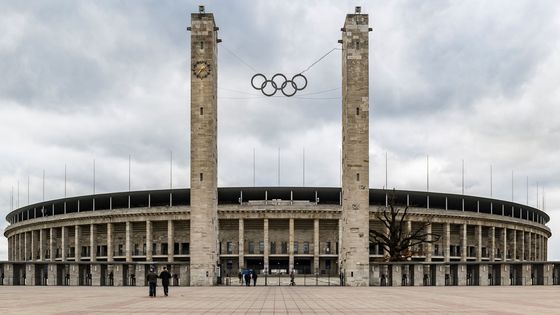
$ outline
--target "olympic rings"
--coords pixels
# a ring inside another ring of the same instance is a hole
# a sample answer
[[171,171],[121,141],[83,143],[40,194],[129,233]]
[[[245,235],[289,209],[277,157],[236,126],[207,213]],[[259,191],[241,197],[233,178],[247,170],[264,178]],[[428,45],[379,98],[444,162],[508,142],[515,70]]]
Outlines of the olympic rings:
[[295,75],[289,81],[284,74],[280,73],[273,75],[271,79],[267,79],[266,76],[260,73],[257,73],[252,77],[251,82],[252,87],[257,90],[260,90],[264,95],[269,97],[274,95],[280,90],[284,96],[289,97],[294,96],[297,92],[305,89],[308,83],[307,79],[304,75],[300,73]]

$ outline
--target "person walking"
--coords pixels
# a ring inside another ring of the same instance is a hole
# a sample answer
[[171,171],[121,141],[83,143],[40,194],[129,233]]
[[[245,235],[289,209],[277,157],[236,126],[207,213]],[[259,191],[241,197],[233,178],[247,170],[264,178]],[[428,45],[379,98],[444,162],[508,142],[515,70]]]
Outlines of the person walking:
[[167,269],[167,267],[163,267],[163,271],[160,273],[159,277],[161,280],[165,296],[168,296],[168,288],[170,283],[171,275]]
[[246,286],[250,286],[250,282],[251,274],[249,271],[246,271],[244,274],[244,278]]
[[256,286],[257,278],[258,278],[257,274],[255,270],[254,269],[252,274],[253,282],[253,286]]
[[291,286],[295,286],[295,277],[294,270],[292,270],[290,274],[290,284]]
[[243,285],[243,276],[241,272],[242,271],[239,271],[238,276],[239,280],[239,284],[242,285]]
[[156,288],[158,275],[155,273],[153,268],[150,268],[150,270],[146,276],[146,280],[148,281],[149,289],[149,296],[152,297],[156,297]]

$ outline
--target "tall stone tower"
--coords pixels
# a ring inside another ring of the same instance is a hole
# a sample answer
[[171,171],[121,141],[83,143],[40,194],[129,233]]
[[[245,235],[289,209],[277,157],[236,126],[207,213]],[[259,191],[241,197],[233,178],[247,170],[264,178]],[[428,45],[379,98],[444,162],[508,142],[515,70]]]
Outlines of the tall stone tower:
[[368,14],[361,14],[360,7],[356,7],[356,14],[347,14],[342,32],[342,169],[342,208],[341,229],[342,227],[340,262],[348,286],[369,286],[369,104],[368,35],[370,30],[368,24]]
[[191,76],[191,178],[190,201],[191,205],[190,228],[190,280],[192,286],[208,286],[215,285],[217,279],[218,245],[217,188],[217,45],[219,41],[217,37],[217,29],[212,13],[205,13],[204,6],[199,6],[199,13],[192,13],[191,19]]

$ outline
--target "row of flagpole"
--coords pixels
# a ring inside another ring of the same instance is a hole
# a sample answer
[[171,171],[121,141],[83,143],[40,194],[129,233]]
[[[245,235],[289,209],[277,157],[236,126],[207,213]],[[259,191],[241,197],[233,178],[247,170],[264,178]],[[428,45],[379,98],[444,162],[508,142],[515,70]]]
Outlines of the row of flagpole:
[[[537,190],[536,207],[542,206],[543,211],[545,208],[545,198],[544,187],[539,187],[539,183],[536,182]],[[14,199],[14,188],[12,185],[11,196],[11,210],[14,210],[14,201],[16,204],[16,208],[20,208],[20,183],[18,180],[17,185],[17,199]],[[281,186],[281,149],[278,147],[277,156],[277,185]],[[430,170],[429,155],[426,155],[426,191],[430,192]],[[170,150],[169,177],[169,188],[173,189],[173,152]],[[465,165],[464,158],[461,162],[461,194],[465,195]],[[252,185],[256,187],[256,151],[253,147]],[[386,151],[385,158],[385,184],[382,188],[388,189],[389,170],[388,159],[388,154]],[[96,163],[93,158],[92,173],[92,189],[94,196],[96,193]],[[305,147],[302,150],[302,186],[305,187],[305,177],[306,173],[305,162]],[[130,154],[128,157],[128,191],[131,191],[131,168],[132,160]],[[67,198],[67,166],[65,163],[64,168],[64,198]],[[493,198],[493,165],[490,165],[490,197]],[[43,168],[42,179],[42,201],[45,201],[45,171]],[[511,201],[514,202],[514,173],[512,170],[511,177]],[[529,205],[529,178],[527,175],[526,180],[526,204]],[[30,205],[30,178],[28,175],[27,182],[27,204]],[[340,186],[342,183],[342,150],[340,150]],[[540,204],[539,193],[539,188],[542,188],[542,204]]]

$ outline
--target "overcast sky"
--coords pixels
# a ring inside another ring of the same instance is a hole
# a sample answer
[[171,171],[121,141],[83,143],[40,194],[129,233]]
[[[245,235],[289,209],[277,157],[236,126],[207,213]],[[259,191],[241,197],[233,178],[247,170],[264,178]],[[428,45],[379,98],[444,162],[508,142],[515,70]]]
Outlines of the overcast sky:
[[[305,148],[305,186],[340,186],[341,109],[341,54],[337,49],[306,72],[310,84],[295,97],[265,97],[251,88],[249,80],[256,71],[269,75],[279,72],[290,76],[300,72],[337,45],[346,13],[352,13],[357,4],[370,16],[370,158],[370,186],[377,189],[385,186],[385,153],[388,157],[388,186],[399,189],[426,190],[426,158],[429,154],[430,191],[461,193],[461,164],[465,163],[465,194],[490,196],[490,166],[493,170],[493,197],[510,201],[513,195],[515,202],[537,206],[537,182],[540,188],[539,207],[543,207],[542,192],[553,235],[549,243],[549,259],[560,260],[560,199],[560,41],[560,1],[263,1],[205,1],[207,12],[213,12],[220,30],[218,92],[219,120],[219,186],[253,186],[253,148],[256,154],[256,186],[302,186],[302,155]],[[169,187],[170,152],[173,152],[173,187],[189,187],[190,33],[185,30],[190,23],[190,13],[198,11],[198,1],[0,1],[0,215],[4,218],[11,209],[12,188],[15,207],[20,206],[28,205],[28,177],[30,203],[42,201],[42,174],[45,169],[45,200],[64,197],[64,164],[67,168],[67,195],[91,194],[93,190],[93,159],[96,165],[96,193],[128,190],[128,158],[132,160],[131,186],[135,190]],[[0,239],[0,259],[7,259],[7,240]],[[280,180],[277,171],[280,149]]]

